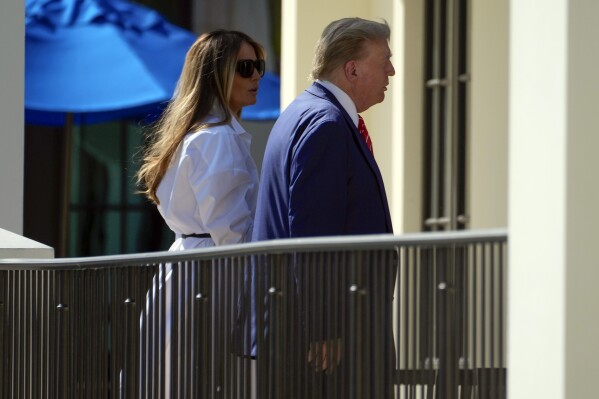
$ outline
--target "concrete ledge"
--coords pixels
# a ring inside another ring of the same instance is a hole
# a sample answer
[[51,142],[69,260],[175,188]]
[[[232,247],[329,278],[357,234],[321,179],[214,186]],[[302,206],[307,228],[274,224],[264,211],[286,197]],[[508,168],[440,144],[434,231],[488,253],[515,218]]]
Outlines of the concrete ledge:
[[0,228],[0,259],[16,259],[33,258],[46,259],[55,257],[54,250],[53,248],[48,246],[11,232]]

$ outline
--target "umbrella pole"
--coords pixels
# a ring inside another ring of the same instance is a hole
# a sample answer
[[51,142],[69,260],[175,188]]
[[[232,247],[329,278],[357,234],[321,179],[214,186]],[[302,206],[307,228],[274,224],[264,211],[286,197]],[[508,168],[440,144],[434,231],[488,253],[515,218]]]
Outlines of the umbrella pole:
[[73,113],[66,113],[65,139],[65,143],[63,165],[63,182],[62,189],[63,187],[61,206],[60,257],[67,257],[69,244],[69,235],[68,231],[69,227],[69,213],[70,191],[71,165],[72,130],[73,120]]

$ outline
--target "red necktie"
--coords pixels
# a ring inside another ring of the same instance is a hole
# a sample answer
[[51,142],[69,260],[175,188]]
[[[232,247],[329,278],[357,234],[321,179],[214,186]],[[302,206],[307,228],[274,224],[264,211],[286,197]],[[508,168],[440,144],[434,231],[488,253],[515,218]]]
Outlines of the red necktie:
[[358,116],[359,120],[358,125],[358,129],[371,153],[373,154],[373,149],[371,140],[363,119],[359,114]]

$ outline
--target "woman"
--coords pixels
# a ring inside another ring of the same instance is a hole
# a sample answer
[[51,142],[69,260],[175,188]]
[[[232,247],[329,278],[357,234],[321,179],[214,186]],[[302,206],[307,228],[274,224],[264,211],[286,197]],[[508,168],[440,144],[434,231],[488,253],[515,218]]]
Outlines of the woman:
[[[238,123],[243,107],[255,103],[260,79],[265,71],[263,47],[243,32],[218,30],[200,36],[188,51],[175,94],[152,131],[153,135],[137,177],[144,194],[156,204],[160,213],[169,227],[176,235],[171,251],[238,243],[250,241],[256,205],[258,182],[257,168],[250,154],[251,135]],[[181,344],[186,327],[196,324],[188,310],[199,287],[210,287],[214,271],[210,264],[194,265],[186,262],[175,267],[171,264],[160,265],[140,320],[141,345],[140,350],[140,392],[158,389],[161,397],[170,397],[180,383],[174,363],[184,368],[190,366],[191,346],[171,346],[172,341]],[[157,386],[152,370],[163,370],[164,383]],[[198,322],[207,329],[212,321],[203,319]],[[209,294],[217,296],[218,291]]]
[[177,238],[169,250],[179,250],[250,241],[256,204],[258,181],[257,169],[250,153],[251,137],[238,122],[243,106],[255,104],[260,79],[265,69],[263,47],[242,32],[218,30],[201,35],[188,51],[175,95],[167,107],[162,117],[154,127],[152,143],[146,153],[138,178],[148,198],[156,204],[160,213]]

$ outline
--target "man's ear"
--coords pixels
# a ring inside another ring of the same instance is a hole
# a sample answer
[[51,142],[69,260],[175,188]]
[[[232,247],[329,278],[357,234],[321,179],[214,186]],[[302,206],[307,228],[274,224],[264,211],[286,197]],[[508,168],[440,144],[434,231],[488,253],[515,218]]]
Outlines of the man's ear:
[[356,78],[357,80],[357,66],[355,60],[351,60],[351,61],[346,62],[344,66],[344,72],[347,80],[351,82],[353,82]]

